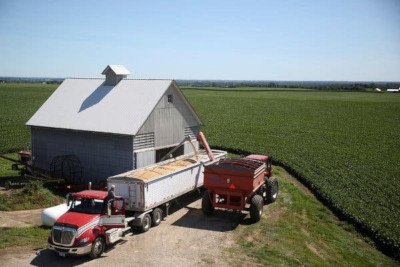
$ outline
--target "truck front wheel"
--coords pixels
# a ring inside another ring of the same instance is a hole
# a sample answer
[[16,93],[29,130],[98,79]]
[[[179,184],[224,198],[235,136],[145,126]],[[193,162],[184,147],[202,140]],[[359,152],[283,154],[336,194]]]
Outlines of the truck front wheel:
[[92,258],[97,258],[103,253],[105,246],[105,242],[103,238],[104,237],[98,236],[92,244],[92,246],[91,251],[89,255]]

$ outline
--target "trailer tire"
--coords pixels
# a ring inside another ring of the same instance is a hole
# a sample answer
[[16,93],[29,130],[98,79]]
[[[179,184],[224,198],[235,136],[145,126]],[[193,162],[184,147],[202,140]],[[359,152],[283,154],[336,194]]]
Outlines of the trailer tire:
[[251,198],[250,205],[250,217],[254,222],[258,222],[261,218],[263,211],[263,198],[259,195],[255,195]]
[[152,226],[154,227],[159,225],[160,224],[163,217],[163,211],[159,208],[155,208],[152,213]]
[[102,236],[98,236],[92,244],[92,247],[89,256],[94,259],[94,258],[98,258],[103,252],[105,247],[105,242],[103,237]]
[[149,214],[148,213],[144,215],[142,221],[141,225],[139,227],[140,232],[145,233],[143,232],[147,232],[150,229],[152,220]]
[[276,178],[272,177],[271,177],[267,179],[266,184],[267,182],[266,190],[266,194],[265,203],[267,204],[275,202],[277,198],[279,190],[278,180]]
[[210,196],[208,190],[205,190],[203,194],[202,201],[202,210],[204,215],[209,216],[213,214],[214,212],[214,208],[211,202]]

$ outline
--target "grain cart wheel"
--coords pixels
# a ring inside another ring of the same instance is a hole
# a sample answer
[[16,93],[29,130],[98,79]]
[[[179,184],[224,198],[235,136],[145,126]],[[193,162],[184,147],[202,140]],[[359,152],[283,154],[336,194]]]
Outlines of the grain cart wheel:
[[148,213],[144,215],[142,220],[142,224],[140,225],[139,230],[144,233],[145,232],[146,232],[150,229],[152,220],[149,214]]
[[152,213],[152,225],[153,227],[158,226],[161,222],[163,214],[162,210],[159,208],[155,208]]
[[213,214],[214,212],[214,208],[211,202],[210,196],[208,190],[205,190],[203,194],[202,201],[202,208],[203,214],[208,216]]
[[279,189],[277,178],[271,177],[267,179],[266,184],[267,182],[266,191],[266,195],[265,202],[266,204],[275,202],[277,198]]
[[259,195],[255,195],[251,198],[250,205],[250,215],[251,219],[255,222],[258,222],[261,218],[263,211],[263,198]]
[[92,244],[92,247],[89,256],[92,258],[97,258],[103,253],[105,246],[105,242],[103,237],[102,236],[98,236]]

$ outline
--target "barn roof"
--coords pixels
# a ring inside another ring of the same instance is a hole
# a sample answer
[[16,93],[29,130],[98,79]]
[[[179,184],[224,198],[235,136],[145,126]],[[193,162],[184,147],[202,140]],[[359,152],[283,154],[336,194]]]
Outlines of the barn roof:
[[129,135],[135,135],[144,123],[168,88],[172,85],[177,89],[191,112],[198,122],[202,124],[200,119],[173,80],[152,80],[126,79],[122,80],[115,86],[104,85],[104,79],[81,79],[69,78],[64,81],[30,119],[25,125],[34,126],[67,129]]

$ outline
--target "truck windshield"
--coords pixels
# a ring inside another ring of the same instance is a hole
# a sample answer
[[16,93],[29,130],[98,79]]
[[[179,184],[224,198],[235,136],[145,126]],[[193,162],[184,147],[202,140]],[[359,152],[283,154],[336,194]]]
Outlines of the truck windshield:
[[101,214],[103,210],[103,200],[95,199],[87,199],[83,198],[81,199],[73,199],[70,210],[71,211],[83,213],[92,214]]

